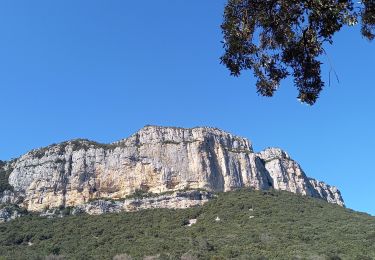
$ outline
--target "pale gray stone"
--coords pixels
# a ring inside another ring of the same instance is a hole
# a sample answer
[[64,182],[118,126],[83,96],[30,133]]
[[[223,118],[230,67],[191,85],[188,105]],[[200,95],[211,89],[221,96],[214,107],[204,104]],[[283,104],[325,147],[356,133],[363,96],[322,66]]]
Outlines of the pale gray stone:
[[[255,154],[250,141],[215,128],[201,127],[189,129],[170,127],[147,126],[130,137],[111,144],[101,144],[85,140],[75,140],[31,151],[11,163],[12,171],[8,180],[14,189],[14,194],[24,197],[20,205],[31,211],[42,211],[47,207],[51,208],[86,205],[90,201],[104,198],[117,200],[122,199],[138,190],[157,193],[187,189],[203,189],[209,191],[229,191],[237,188],[248,187],[255,189],[265,189],[272,188],[324,199],[329,202],[344,205],[340,192],[335,188],[318,181],[307,178],[300,166],[281,149],[271,148]],[[11,193],[0,195],[1,201],[14,199]],[[100,208],[99,204],[94,208]]]

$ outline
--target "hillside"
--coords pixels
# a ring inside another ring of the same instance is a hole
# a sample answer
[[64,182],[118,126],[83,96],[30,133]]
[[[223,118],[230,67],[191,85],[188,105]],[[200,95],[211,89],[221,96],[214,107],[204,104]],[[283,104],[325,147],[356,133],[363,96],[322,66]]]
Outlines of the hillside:
[[[216,197],[202,206],[184,209],[158,209],[93,216],[81,215],[50,219],[29,215],[0,225],[0,254],[5,259],[40,259],[51,254],[65,255],[66,259],[112,259],[115,255],[127,254],[136,259],[142,259],[146,256],[158,256],[163,259],[201,259],[375,259],[375,217],[349,210],[337,205],[328,203],[320,199],[297,195],[283,191],[251,191],[247,189],[243,189],[230,192],[218,193]],[[197,219],[197,223],[188,227],[189,219]]]

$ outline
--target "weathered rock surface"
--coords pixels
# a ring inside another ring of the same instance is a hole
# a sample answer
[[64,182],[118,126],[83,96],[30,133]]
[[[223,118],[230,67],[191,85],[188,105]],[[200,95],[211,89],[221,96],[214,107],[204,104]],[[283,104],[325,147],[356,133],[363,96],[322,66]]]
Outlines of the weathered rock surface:
[[[22,205],[30,211],[41,211],[47,207],[72,206],[83,205],[89,201],[102,198],[119,199],[124,198],[138,190],[155,193],[160,193],[185,189],[204,189],[210,191],[229,191],[236,188],[249,187],[256,189],[265,189],[272,188],[294,192],[300,194],[321,198],[329,202],[344,205],[340,192],[336,188],[306,177],[301,167],[282,150],[273,148],[254,154],[251,144],[248,140],[214,128],[201,127],[189,129],[169,127],[147,126],[128,138],[111,144],[101,144],[85,140],[74,140],[40,149],[34,150],[7,164],[12,170],[8,180],[17,195],[23,197]],[[0,199],[4,200],[4,195],[0,195]]]
[[6,191],[0,192],[0,204],[17,204],[22,202],[22,198],[21,196],[17,196],[14,192],[9,190],[4,190]]
[[272,179],[272,185],[274,189],[280,190],[284,190],[299,194],[305,195],[318,198],[322,198],[331,203],[335,203],[344,206],[344,202],[338,189],[328,185],[323,182],[320,182],[314,179],[308,178],[298,163],[291,159],[286,152],[278,148],[269,148],[257,154],[263,161],[266,169]]
[[179,192],[175,192],[169,195],[163,195],[155,197],[147,198],[138,198],[128,199],[116,201],[101,200],[97,200],[87,203],[78,206],[74,208],[73,215],[77,212],[90,214],[91,215],[99,215],[105,213],[110,213],[126,211],[135,211],[147,209],[162,208],[185,208],[197,206],[200,206],[207,202],[208,200],[213,198],[213,194],[209,192],[201,191],[183,191]]
[[[69,215],[89,214],[90,215],[99,215],[107,213],[117,213],[125,211],[130,212],[148,209],[165,208],[174,209],[200,206],[207,202],[215,196],[213,193],[201,190],[187,190],[185,191],[168,192],[163,194],[152,194],[152,196],[143,193],[146,197],[140,196],[118,200],[104,199],[98,199],[73,207],[62,208],[64,207],[46,209],[39,213],[39,216],[50,218],[63,217]],[[1,217],[1,209],[0,211],[0,219]]]
[[12,205],[0,205],[3,207],[0,207],[0,223],[2,223],[10,221],[22,216],[26,213],[24,209],[20,209],[19,207]]

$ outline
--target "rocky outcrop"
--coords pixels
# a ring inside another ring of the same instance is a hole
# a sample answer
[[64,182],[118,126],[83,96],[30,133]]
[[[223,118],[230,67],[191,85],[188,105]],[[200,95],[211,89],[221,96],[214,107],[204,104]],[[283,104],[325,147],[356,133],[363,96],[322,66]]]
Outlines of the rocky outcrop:
[[280,149],[271,148],[259,153],[254,153],[250,142],[246,139],[236,136],[215,128],[200,127],[189,129],[169,127],[146,126],[130,137],[111,144],[101,144],[86,140],[74,140],[31,151],[12,162],[10,166],[12,170],[9,177],[9,182],[17,196],[23,197],[22,206],[32,211],[41,211],[47,207],[74,206],[82,205],[96,199],[105,198],[117,200],[122,199],[138,190],[154,193],[160,193],[185,189],[203,189],[209,191],[228,191],[242,187],[250,187],[256,189],[264,189],[273,188],[321,198],[329,202],[343,205],[343,201],[338,190],[323,183],[307,178],[299,165]]
[[179,209],[200,206],[216,196],[212,193],[201,190],[184,190],[186,191],[168,192],[161,194],[149,194],[145,193],[119,200],[115,200],[104,198],[97,199],[74,207],[70,207],[48,208],[39,213],[39,216],[50,218],[63,217],[69,215],[78,215],[82,214],[97,215],[108,213],[130,212],[148,209],[164,208],[169,209]]
[[318,181],[314,179],[309,178],[309,181],[313,188],[316,193],[312,196],[319,198],[323,198],[328,201],[328,202],[337,204],[341,206],[345,206],[345,205],[340,192],[336,187],[328,185],[326,183]]
[[146,209],[163,208],[171,208],[175,209],[180,208],[185,208],[197,206],[201,206],[209,200],[213,198],[213,194],[209,192],[201,191],[182,191],[178,192],[174,192],[173,194],[156,196],[157,197],[143,198],[136,198],[120,200],[97,200],[77,206],[73,211],[72,214],[82,213],[86,213],[92,215],[99,215],[105,213],[110,213],[126,211],[128,212],[142,210]]
[[337,188],[318,181],[314,179],[308,178],[298,163],[291,159],[286,152],[278,148],[269,148],[259,153],[258,152],[258,157],[262,159],[266,169],[272,179],[272,185],[274,189],[289,191],[295,193],[324,199],[331,203],[335,203],[344,206],[344,202],[342,198],[341,194]]
[[2,192],[0,192],[0,204],[17,204],[22,202],[22,196],[16,194],[12,191],[10,190],[5,190]]
[[10,221],[27,214],[26,210],[15,205],[9,205],[5,204],[7,205],[0,205],[0,223],[2,223]]

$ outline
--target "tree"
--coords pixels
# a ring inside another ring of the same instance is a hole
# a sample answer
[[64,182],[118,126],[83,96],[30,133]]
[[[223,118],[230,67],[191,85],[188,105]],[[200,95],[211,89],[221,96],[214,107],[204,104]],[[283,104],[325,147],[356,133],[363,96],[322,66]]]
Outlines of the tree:
[[264,96],[272,96],[279,86],[282,79],[293,76],[295,85],[299,92],[298,98],[303,102],[311,105],[315,103],[324,85],[321,76],[321,63],[318,58],[325,53],[323,43],[333,44],[332,36],[344,26],[351,26],[361,23],[361,34],[370,41],[375,38],[375,0],[364,0],[358,4],[350,0],[228,0],[224,13],[224,20],[221,27],[223,32],[225,52],[221,58],[221,62],[230,70],[231,75],[239,76],[243,70],[252,69],[257,80],[256,86],[258,93]]

